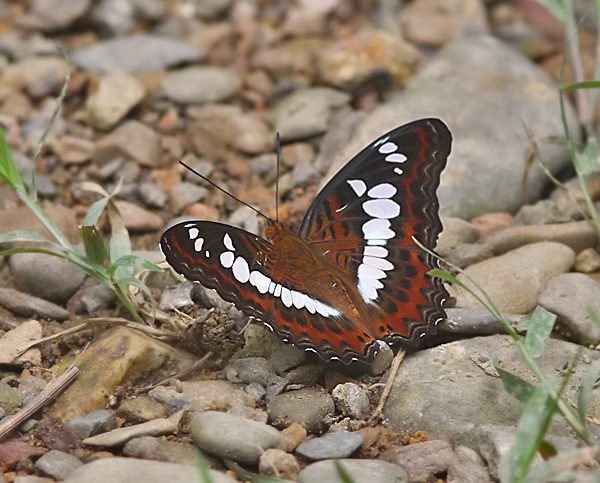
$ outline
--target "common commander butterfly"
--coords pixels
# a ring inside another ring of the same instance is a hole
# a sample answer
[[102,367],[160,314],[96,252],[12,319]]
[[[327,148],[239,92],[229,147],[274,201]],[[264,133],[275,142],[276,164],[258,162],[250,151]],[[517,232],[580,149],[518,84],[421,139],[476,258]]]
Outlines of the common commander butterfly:
[[310,206],[296,234],[281,223],[268,219],[265,233],[266,239],[229,225],[205,221],[186,221],[167,229],[161,238],[160,246],[169,264],[184,277],[216,290],[223,299],[233,303],[253,321],[262,322],[282,340],[316,353],[325,360],[337,359],[347,364],[354,360],[370,363],[379,349],[378,341],[395,344],[416,346],[423,336],[436,333],[436,324],[446,316],[442,306],[448,295],[441,281],[428,275],[428,271],[437,266],[436,260],[414,244],[413,236],[429,249],[434,249],[441,229],[436,191],[451,148],[451,133],[440,119],[421,119],[399,127],[383,135],[348,162],[324,187]]

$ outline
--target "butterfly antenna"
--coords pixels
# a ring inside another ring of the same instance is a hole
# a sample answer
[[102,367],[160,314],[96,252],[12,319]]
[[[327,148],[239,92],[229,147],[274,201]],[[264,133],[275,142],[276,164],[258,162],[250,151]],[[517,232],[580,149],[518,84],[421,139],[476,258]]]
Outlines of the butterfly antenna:
[[276,162],[276,221],[279,221],[278,215],[279,197],[279,188],[280,166],[280,156],[281,152],[280,139],[280,135],[278,131],[276,134],[276,157],[277,155]]
[[254,207],[238,198],[215,183],[182,161],[179,161],[179,163],[191,172],[198,176],[205,181],[214,187],[235,200],[241,204],[246,206],[253,210],[256,213],[264,218],[269,222],[273,221],[267,216]]

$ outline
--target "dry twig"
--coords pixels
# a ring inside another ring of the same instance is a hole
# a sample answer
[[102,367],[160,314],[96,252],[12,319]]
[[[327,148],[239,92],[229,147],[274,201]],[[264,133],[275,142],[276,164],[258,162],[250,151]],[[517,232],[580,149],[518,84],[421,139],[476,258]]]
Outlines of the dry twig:
[[0,442],[38,411],[50,403],[67,388],[76,377],[79,372],[78,368],[73,366],[68,369],[62,374],[51,381],[45,388],[30,404],[2,423],[0,425]]
[[370,423],[376,423],[381,416],[384,407],[386,403],[392,388],[398,372],[400,366],[405,356],[405,352],[402,348],[398,353],[397,353],[392,362],[387,380],[378,404],[370,419]]

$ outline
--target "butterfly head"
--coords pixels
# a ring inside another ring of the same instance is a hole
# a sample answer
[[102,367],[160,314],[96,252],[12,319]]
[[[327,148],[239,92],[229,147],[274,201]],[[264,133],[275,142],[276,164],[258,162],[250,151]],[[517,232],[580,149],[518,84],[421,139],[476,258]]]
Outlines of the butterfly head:
[[274,243],[291,234],[293,235],[290,229],[286,227],[283,223],[273,220],[269,220],[265,229],[265,236],[270,242]]

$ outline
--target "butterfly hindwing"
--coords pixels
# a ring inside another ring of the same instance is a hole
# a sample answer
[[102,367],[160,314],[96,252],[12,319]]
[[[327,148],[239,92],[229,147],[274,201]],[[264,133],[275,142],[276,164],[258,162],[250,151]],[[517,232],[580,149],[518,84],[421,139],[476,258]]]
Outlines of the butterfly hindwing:
[[399,339],[405,343],[415,342],[420,334],[435,332],[435,324],[445,316],[441,304],[448,295],[441,282],[427,275],[428,271],[437,266],[435,260],[416,246],[413,236],[429,249],[434,249],[441,229],[436,192],[451,146],[451,135],[444,123],[436,119],[423,119],[400,127],[382,136],[364,149],[341,169],[319,194],[309,209],[298,231],[298,235],[309,243],[312,248],[351,272],[365,301],[376,308],[379,315],[367,321],[378,337],[392,343]]

